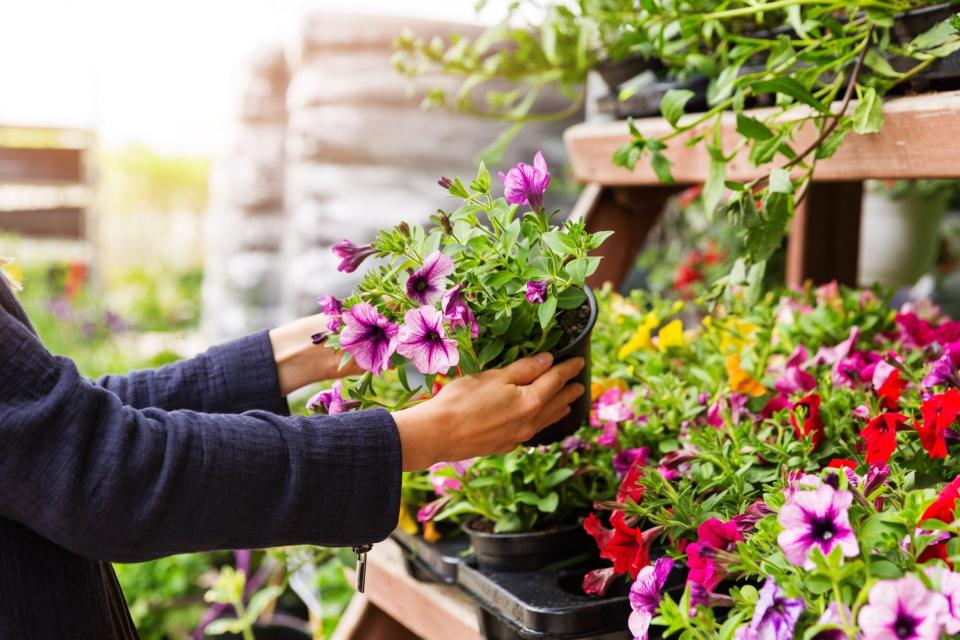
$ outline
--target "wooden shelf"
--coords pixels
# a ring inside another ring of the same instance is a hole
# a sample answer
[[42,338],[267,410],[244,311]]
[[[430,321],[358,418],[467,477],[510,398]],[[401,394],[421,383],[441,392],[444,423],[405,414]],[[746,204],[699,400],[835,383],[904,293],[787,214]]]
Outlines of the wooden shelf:
[[[831,158],[818,162],[815,176],[817,181],[849,181],[873,178],[960,178],[960,112],[960,91],[890,99],[884,106],[884,125],[882,133],[865,135],[850,134],[836,154]],[[599,183],[605,186],[660,185],[648,161],[641,161],[633,172],[613,165],[610,159],[620,145],[631,140],[625,121],[575,125],[567,130],[564,137],[576,179],[586,183]],[[709,160],[703,146],[687,147],[684,143],[695,135],[708,131],[710,125],[706,124],[671,141],[665,154],[673,163],[672,172],[678,184],[697,184],[705,181]],[[746,180],[756,177],[761,171],[749,164],[745,153],[727,165],[727,179]],[[673,130],[662,118],[647,118],[633,121],[646,137],[663,136]],[[730,151],[740,138],[735,129],[735,117],[732,112],[723,115],[724,149]],[[793,145],[795,149],[805,148],[817,135],[811,124],[800,129]],[[752,112],[755,117],[770,113],[769,108]]]

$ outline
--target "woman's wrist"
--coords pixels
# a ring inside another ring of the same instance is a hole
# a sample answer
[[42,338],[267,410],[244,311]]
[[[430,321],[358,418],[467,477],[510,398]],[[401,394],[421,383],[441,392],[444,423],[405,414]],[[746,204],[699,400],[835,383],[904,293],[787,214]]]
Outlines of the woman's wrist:
[[341,354],[327,347],[314,344],[312,337],[327,330],[328,319],[323,313],[299,319],[271,330],[269,334],[276,364],[281,393],[285,396],[300,388],[319,381],[339,377],[339,365]]
[[395,422],[400,436],[402,456],[402,471],[419,471],[424,470],[440,460],[436,446],[440,442],[437,436],[439,432],[438,426],[442,421],[438,416],[435,402],[429,401],[392,413]]

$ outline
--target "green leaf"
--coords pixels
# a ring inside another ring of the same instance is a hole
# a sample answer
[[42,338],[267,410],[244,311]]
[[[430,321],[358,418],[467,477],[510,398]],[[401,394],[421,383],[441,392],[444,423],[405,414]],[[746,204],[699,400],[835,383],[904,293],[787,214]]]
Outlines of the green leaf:
[[788,222],[792,214],[793,204],[791,195],[783,193],[770,193],[764,204],[764,210],[759,223],[755,223],[748,231],[746,239],[746,247],[752,262],[761,262],[767,260],[780,245],[786,232]]
[[560,469],[556,469],[547,475],[545,482],[547,488],[552,488],[568,479],[574,475],[575,470],[570,468],[564,468]]
[[684,107],[690,99],[694,97],[694,92],[686,89],[669,89],[663,96],[660,103],[660,110],[666,120],[673,126],[675,126],[684,113]]
[[864,64],[879,74],[891,78],[898,78],[902,75],[896,71],[890,64],[888,60],[878,50],[871,48],[867,53],[864,60]]
[[723,69],[708,88],[708,101],[711,106],[729,98],[733,91],[740,69],[739,65],[731,65]]
[[859,134],[866,134],[877,133],[882,129],[883,121],[883,107],[881,98],[873,87],[867,87],[864,92],[856,107],[852,116],[853,122],[853,130]]
[[943,20],[925,32],[919,35],[910,42],[909,46],[917,50],[924,51],[936,48],[946,44],[950,38],[957,34],[957,32],[952,23],[953,18]]
[[737,124],[736,128],[737,132],[746,137],[757,140],[766,140],[770,138],[774,135],[770,129],[763,123],[757,119],[742,113],[737,113],[736,120]]
[[522,522],[516,514],[510,513],[506,513],[496,522],[494,530],[495,533],[511,533],[520,531],[524,528]]
[[505,341],[499,338],[495,338],[485,343],[478,356],[479,364],[481,368],[498,356],[503,350],[505,346]]
[[582,286],[589,274],[587,273],[590,263],[587,257],[581,257],[572,261],[566,265],[565,270],[574,282]]
[[539,510],[546,513],[551,513],[555,512],[559,504],[559,495],[555,492],[548,493],[548,495],[541,499],[538,505]]
[[401,365],[396,367],[398,379],[405,391],[410,392],[411,390],[407,376],[405,367]]
[[244,627],[243,622],[235,618],[220,618],[210,623],[205,630],[205,634],[213,636],[228,634],[239,634],[243,632]]
[[773,193],[784,193],[788,194],[794,192],[794,186],[788,171],[781,168],[775,168],[771,170],[769,178],[769,190]]
[[481,160],[479,164],[478,171],[475,179],[470,186],[474,191],[482,193],[488,193],[490,188],[490,175],[485,163]]
[[488,164],[495,164],[500,162],[513,139],[523,130],[524,122],[517,122],[500,133],[496,139],[479,153],[478,159]]
[[544,302],[539,305],[538,312],[538,316],[541,328],[545,329],[550,323],[553,320],[557,305],[557,298],[551,294]]
[[893,579],[900,578],[903,574],[902,570],[895,564],[888,560],[880,559],[871,561],[870,566],[870,574],[876,578],[885,579]]
[[652,167],[659,180],[665,184],[671,185],[675,184],[670,168],[672,164],[669,159],[660,152],[657,151],[652,154]]
[[817,149],[815,155],[817,159],[825,159],[833,156],[840,147],[848,134],[852,130],[851,125],[847,122],[840,126],[832,133],[827,138]]
[[550,231],[542,235],[542,241],[555,253],[559,255],[575,254],[578,250],[578,248],[565,233],[558,231]]
[[754,83],[752,86],[756,93],[778,93],[789,96],[798,101],[808,105],[824,113],[829,113],[829,108],[819,100],[804,86],[800,82],[793,78],[788,76],[780,76],[773,79]]
[[557,307],[561,309],[575,309],[580,307],[587,298],[586,293],[581,289],[577,287],[569,287],[558,295],[557,303]]
[[282,595],[283,589],[279,586],[274,585],[265,588],[257,592],[251,599],[246,611],[246,614],[251,624],[257,621],[270,604]]

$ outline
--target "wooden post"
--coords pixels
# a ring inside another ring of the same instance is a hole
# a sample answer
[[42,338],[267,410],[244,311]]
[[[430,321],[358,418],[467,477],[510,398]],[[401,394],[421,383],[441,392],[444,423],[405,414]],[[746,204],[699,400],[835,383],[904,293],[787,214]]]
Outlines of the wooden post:
[[787,252],[786,285],[799,288],[807,279],[819,285],[832,280],[851,286],[857,285],[857,279],[861,208],[863,183],[857,182],[813,182],[806,198],[798,207],[792,220]]
[[[652,186],[648,187],[605,187],[598,194],[595,188],[586,189],[582,198],[592,198],[591,206],[585,215],[587,227],[591,232],[606,230],[615,232],[595,254],[605,257],[597,271],[589,280],[589,284],[596,288],[609,281],[617,288],[623,281],[633,264],[649,232],[656,223],[668,198],[678,191],[677,187]],[[581,209],[579,202],[575,210]]]

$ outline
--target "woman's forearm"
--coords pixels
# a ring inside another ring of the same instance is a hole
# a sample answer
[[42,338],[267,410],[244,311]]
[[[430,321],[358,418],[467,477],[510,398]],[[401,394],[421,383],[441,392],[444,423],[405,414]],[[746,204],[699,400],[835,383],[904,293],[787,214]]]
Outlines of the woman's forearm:
[[298,319],[272,330],[269,334],[275,358],[281,393],[285,396],[311,383],[338,378],[360,372],[352,361],[341,369],[339,365],[342,357],[342,353],[321,345],[314,344],[312,338],[327,331],[329,319],[323,313]]

